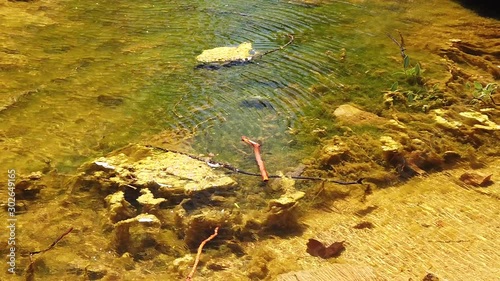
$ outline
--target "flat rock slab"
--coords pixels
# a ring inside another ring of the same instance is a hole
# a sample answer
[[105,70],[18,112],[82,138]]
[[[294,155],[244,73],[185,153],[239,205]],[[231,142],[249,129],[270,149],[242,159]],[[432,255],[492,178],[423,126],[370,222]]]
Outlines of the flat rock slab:
[[196,61],[203,63],[216,63],[233,62],[237,61],[241,62],[251,60],[253,55],[256,53],[253,51],[252,44],[248,42],[245,42],[235,47],[220,47],[203,51],[201,54],[196,57]]
[[123,186],[132,186],[138,188],[153,188],[161,193],[187,194],[208,189],[227,189],[235,186],[236,182],[221,171],[212,168],[202,161],[192,158],[187,155],[181,153],[161,151],[156,149],[139,145],[131,145],[111,153],[108,156],[99,158],[81,167],[83,171],[80,175],[80,184],[85,183],[99,184],[101,189],[105,189],[109,187],[119,188]]

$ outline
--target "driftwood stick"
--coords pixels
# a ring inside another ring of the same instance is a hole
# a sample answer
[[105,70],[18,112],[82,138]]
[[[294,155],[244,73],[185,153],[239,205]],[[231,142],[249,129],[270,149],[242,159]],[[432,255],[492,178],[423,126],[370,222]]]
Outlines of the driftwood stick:
[[206,239],[200,243],[195,260],[195,262],[191,271],[188,276],[187,275],[186,281],[190,281],[193,280],[193,276],[195,272],[199,262],[202,250],[205,244],[214,238],[218,235],[218,231],[219,227],[217,227],[214,229],[214,233]]
[[264,163],[262,160],[260,152],[260,144],[256,142],[249,139],[245,135],[240,138],[246,143],[252,146],[254,151],[256,161],[260,171],[263,181],[267,181],[269,180],[269,176],[265,168]]
[[282,50],[292,43],[294,40],[295,39],[293,35],[292,34],[288,34],[289,40],[286,44],[277,48],[270,50],[267,51],[261,54],[258,54],[254,57],[261,57],[268,54],[281,50]]

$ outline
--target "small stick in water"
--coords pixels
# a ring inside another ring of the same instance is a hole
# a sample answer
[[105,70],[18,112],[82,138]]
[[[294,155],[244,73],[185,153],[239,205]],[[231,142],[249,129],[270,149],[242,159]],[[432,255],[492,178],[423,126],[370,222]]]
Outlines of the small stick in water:
[[27,281],[31,281],[35,280],[34,273],[35,275],[35,269],[34,265],[35,261],[32,257],[37,254],[42,254],[50,250],[55,247],[57,243],[67,235],[73,230],[73,226],[64,233],[57,238],[50,246],[43,250],[29,252],[29,258],[30,262],[27,269],[26,270],[26,279]]
[[195,272],[200,259],[201,253],[203,248],[205,244],[214,238],[218,235],[218,231],[219,227],[216,227],[213,234],[203,241],[201,243],[198,248],[197,254],[196,257],[195,262],[191,271],[188,276],[187,275],[186,281],[190,281],[193,280],[193,276]]
[[265,168],[264,163],[262,160],[260,152],[260,144],[256,142],[249,139],[245,135],[240,138],[246,143],[252,146],[254,151],[255,157],[260,171],[263,181],[267,181],[269,180],[269,176]]

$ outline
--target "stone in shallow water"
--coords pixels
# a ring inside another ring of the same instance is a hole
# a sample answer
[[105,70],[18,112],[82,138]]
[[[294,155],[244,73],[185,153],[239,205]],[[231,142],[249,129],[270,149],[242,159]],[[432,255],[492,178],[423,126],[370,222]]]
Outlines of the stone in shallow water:
[[154,187],[156,189],[170,193],[188,193],[200,191],[207,189],[216,188],[227,189],[235,186],[236,182],[221,171],[213,169],[204,162],[180,153],[159,151],[152,148],[139,145],[131,145],[114,152],[105,157],[101,157],[90,163],[82,167],[83,172],[80,174],[76,184],[84,185],[89,184],[95,186],[97,185],[104,189],[110,187],[132,186],[138,188]]
[[295,191],[291,189],[277,199],[269,201],[268,208],[267,217],[263,224],[264,229],[271,231],[295,231],[300,229],[300,224],[298,220],[298,207],[300,199],[304,197],[305,193],[300,191]]
[[132,205],[125,199],[125,195],[123,191],[118,191],[118,192],[108,195],[105,199],[109,214],[109,219],[110,217],[111,222],[115,223],[119,221],[133,217],[137,214],[136,213]]
[[114,234],[112,243],[119,254],[127,252],[134,256],[147,251],[147,249],[154,245],[161,243],[160,233],[161,231],[161,223],[156,216],[149,214],[141,214],[136,217],[120,221],[114,225],[113,235]]
[[350,151],[349,146],[338,137],[335,137],[330,141],[322,148],[321,155],[319,159],[322,165],[332,165],[340,163],[342,160],[346,160],[350,155]]
[[235,47],[220,47],[203,51],[202,53],[196,57],[196,60],[202,63],[212,63],[235,62],[241,62],[251,60],[253,55],[256,53],[253,51],[252,44],[248,42],[245,42]]
[[143,206],[143,211],[144,211],[148,212],[157,208],[161,203],[166,201],[166,199],[162,198],[155,198],[153,194],[149,189],[145,188],[140,190],[140,192],[142,195],[137,198],[137,202]]

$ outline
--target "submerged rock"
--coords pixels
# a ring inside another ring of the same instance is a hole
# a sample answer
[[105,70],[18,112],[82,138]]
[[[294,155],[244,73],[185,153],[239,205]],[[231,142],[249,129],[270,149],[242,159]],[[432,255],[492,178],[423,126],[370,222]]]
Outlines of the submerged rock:
[[46,185],[42,181],[43,176],[41,172],[34,172],[26,176],[20,176],[16,184],[15,185],[15,189],[16,199],[20,200],[21,199],[35,199],[42,189],[46,188]]
[[97,97],[97,101],[101,104],[106,105],[104,106],[114,107],[122,105],[124,103],[124,99],[123,97],[119,97],[108,95],[100,95]]
[[291,231],[298,230],[300,226],[298,219],[298,210],[299,200],[305,196],[305,192],[289,190],[277,199],[269,201],[268,207],[268,211],[267,216],[263,224],[265,230],[273,232],[276,231],[279,233],[281,231]]
[[141,214],[136,217],[121,221],[115,224],[113,244],[119,254],[127,252],[134,256],[146,251],[149,248],[161,243],[160,239],[161,223],[158,218],[153,215],[147,214]]
[[154,198],[153,194],[149,189],[145,188],[146,189],[141,189],[140,193],[143,194],[137,198],[137,202],[142,205],[143,209],[143,211],[148,212],[154,211],[154,210],[158,208],[159,204],[166,201],[166,199],[164,198]]
[[[80,191],[88,191],[106,195],[105,199],[107,210],[105,216],[109,218],[107,225],[113,232],[113,240],[110,245],[120,254],[129,253],[136,259],[152,259],[160,253],[176,251],[171,244],[178,238],[167,237],[161,229],[162,224],[168,224],[174,215],[163,209],[176,205],[179,210],[184,210],[181,202],[195,198],[207,196],[217,191],[227,191],[236,186],[236,182],[221,171],[213,169],[206,163],[182,153],[138,145],[131,145],[84,165],[80,168],[80,172],[73,184],[73,192]],[[200,227],[210,220],[205,216],[199,219],[200,224],[191,224],[196,219],[186,216],[180,225],[186,230],[179,230],[185,238],[185,243],[194,248],[199,244]],[[217,219],[213,224],[224,226]],[[231,221],[224,217],[223,221]]]
[[336,109],[333,113],[337,118],[339,120],[346,123],[354,125],[363,125],[367,124],[372,125],[380,125],[385,123],[386,121],[385,119],[376,115],[372,113],[361,110],[351,105],[347,104],[343,104]]
[[137,214],[133,207],[130,203],[126,201],[124,191],[118,191],[118,192],[108,195],[105,200],[107,204],[108,211],[111,222],[115,223],[119,221],[133,217]]
[[463,182],[465,183],[473,186],[486,187],[492,184],[493,182],[491,178],[493,174],[485,175],[473,172],[466,172],[461,175],[459,179]]
[[348,160],[350,152],[349,146],[338,137],[334,137],[333,140],[328,143],[322,148],[321,155],[319,160],[322,165],[332,165],[337,164],[344,160]]
[[141,189],[148,188],[158,197],[167,198],[171,196],[184,196],[210,189],[227,189],[235,186],[236,182],[221,171],[215,170],[205,163],[181,153],[162,151],[139,145],[131,145],[84,165],[81,169],[82,171],[76,180],[75,187],[81,189],[97,188],[105,192],[110,193],[119,190]]
[[270,100],[260,97],[253,97],[241,101],[240,104],[243,107],[259,109],[265,109],[265,108],[274,110],[274,108]]

